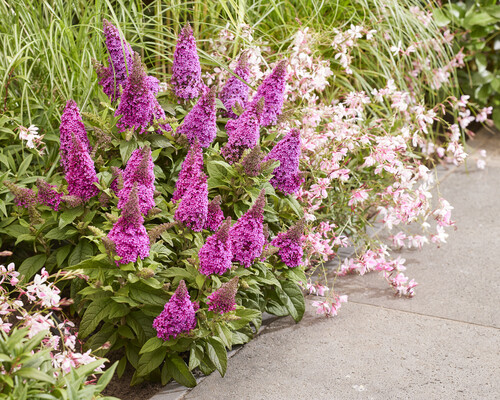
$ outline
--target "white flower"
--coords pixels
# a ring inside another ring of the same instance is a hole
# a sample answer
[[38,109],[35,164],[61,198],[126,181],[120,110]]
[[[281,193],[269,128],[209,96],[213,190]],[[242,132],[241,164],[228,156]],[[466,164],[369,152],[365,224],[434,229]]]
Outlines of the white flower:
[[402,45],[402,43],[400,40],[397,45],[398,46],[391,46],[390,50],[394,55],[398,55],[400,53]]

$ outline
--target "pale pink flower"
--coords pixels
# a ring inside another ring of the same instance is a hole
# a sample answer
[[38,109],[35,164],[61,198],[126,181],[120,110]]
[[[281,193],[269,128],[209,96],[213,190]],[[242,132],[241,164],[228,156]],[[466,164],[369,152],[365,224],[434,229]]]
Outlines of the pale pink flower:
[[353,191],[350,199],[348,203],[348,205],[352,207],[358,204],[362,204],[363,202],[369,198],[368,192],[372,189],[359,189]]
[[476,117],[476,121],[480,123],[481,123],[485,122],[488,118],[488,115],[492,114],[493,109],[490,105],[490,107],[486,107],[482,109],[478,115]]
[[23,325],[29,328],[28,333],[28,337],[31,338],[40,332],[45,331],[43,330],[48,330],[55,327],[53,322],[51,318],[51,313],[44,315],[37,313],[30,315],[25,312],[25,315],[16,317],[23,320]]
[[10,323],[4,322],[1,317],[0,320],[0,329],[4,331],[5,333],[9,333],[12,326],[12,324]]
[[438,225],[436,228],[437,232],[437,234],[433,235],[431,235],[431,241],[436,244],[445,243],[446,243],[446,239],[447,239],[449,235],[445,232],[445,230],[443,226]]
[[394,235],[389,238],[392,239],[394,246],[399,248],[404,247],[405,247],[405,239],[407,238],[405,233],[401,231]]
[[465,108],[467,105],[469,101],[470,97],[469,95],[462,95],[460,99],[458,101],[457,99],[456,106],[458,108]]

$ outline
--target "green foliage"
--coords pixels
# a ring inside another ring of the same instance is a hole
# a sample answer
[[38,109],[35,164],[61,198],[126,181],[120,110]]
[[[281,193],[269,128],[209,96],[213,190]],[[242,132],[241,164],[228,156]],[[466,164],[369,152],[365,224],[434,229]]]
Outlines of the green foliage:
[[500,39],[499,35],[500,27],[500,6],[496,0],[469,1],[459,2],[452,1],[443,5],[442,10],[436,10],[434,14],[441,26],[445,26],[457,33],[458,40],[456,44],[456,48],[464,48],[465,58],[467,69],[459,72],[460,86],[466,94],[470,95],[476,102],[485,107],[493,106],[493,121],[500,130]]
[[60,370],[53,368],[49,349],[44,349],[41,343],[46,334],[45,330],[30,338],[28,336],[28,329],[14,329],[8,334],[0,330],[0,366],[2,370],[0,377],[0,398],[16,400],[47,399],[89,400],[96,399],[118,400],[113,397],[103,397],[99,395],[105,388],[113,376],[117,363],[110,367],[101,375],[96,384],[87,384],[95,373],[95,369],[102,365],[104,360],[98,360],[71,370],[67,375]]

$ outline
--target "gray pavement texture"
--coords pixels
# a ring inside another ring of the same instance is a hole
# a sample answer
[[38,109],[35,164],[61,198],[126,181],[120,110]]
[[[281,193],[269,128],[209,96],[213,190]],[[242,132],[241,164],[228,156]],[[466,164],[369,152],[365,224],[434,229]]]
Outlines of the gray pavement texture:
[[[336,293],[349,295],[349,302],[344,304],[336,317],[328,319],[316,315],[311,303],[318,298],[308,297],[304,320],[297,325],[289,318],[277,319],[270,323],[255,340],[246,345],[229,360],[227,374],[223,379],[216,373],[202,380],[196,388],[168,397],[167,392],[157,394],[153,400],[181,399],[192,400],[219,399],[391,399],[500,399],[500,304],[498,295],[500,283],[500,134],[493,135],[483,130],[468,146],[470,158],[467,166],[439,171],[440,179],[439,193],[455,207],[452,216],[458,227],[440,248],[430,245],[419,251],[403,250],[399,254],[407,260],[407,275],[419,282],[415,297],[411,299],[395,298],[385,281],[377,274],[343,277],[336,282]],[[486,170],[478,170],[475,165],[478,150],[483,148],[488,152]]]

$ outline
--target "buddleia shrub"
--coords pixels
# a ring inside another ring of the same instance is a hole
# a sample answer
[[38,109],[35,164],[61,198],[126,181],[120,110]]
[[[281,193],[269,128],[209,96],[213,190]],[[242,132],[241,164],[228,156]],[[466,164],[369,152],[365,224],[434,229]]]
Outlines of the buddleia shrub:
[[74,301],[70,311],[80,320],[78,337],[101,356],[111,351],[122,356],[117,368],[120,376],[128,366],[135,369],[132,385],[145,380],[158,380],[165,384],[172,379],[188,387],[196,384],[192,371],[196,368],[207,374],[215,370],[224,375],[227,365],[226,350],[250,340],[261,326],[263,312],[301,320],[305,308],[300,283],[306,282],[302,266],[302,209],[293,196],[303,182],[298,168],[300,152],[298,130],[280,130],[286,74],[286,59],[269,73],[255,92],[244,83],[245,58],[243,54],[234,78],[228,81],[222,96],[202,82],[195,39],[188,24],[180,33],[175,52],[169,89],[160,93],[159,81],[148,73],[140,57],[126,42],[112,24],[104,20],[104,30],[109,60],[95,60],[97,78],[108,98],[99,113],[86,113],[70,98],[62,112],[60,128],[60,162],[50,178],[38,177],[33,185],[28,181],[18,182],[12,173],[4,177],[8,217],[0,223],[4,246],[21,251],[15,254],[24,258],[18,272],[27,280],[43,267],[50,271],[72,270],[82,276],[61,287]]

